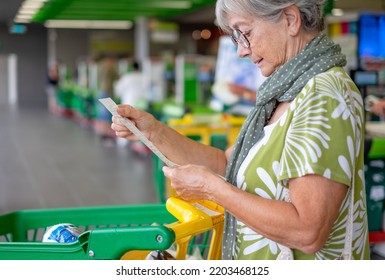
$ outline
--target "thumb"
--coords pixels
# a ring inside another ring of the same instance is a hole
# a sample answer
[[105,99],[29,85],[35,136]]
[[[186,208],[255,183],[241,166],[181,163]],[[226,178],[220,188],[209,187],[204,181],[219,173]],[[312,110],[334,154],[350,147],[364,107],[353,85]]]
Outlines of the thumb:
[[132,106],[128,105],[118,105],[117,109],[117,113],[120,115],[124,117],[131,118],[135,117],[134,115],[136,114],[135,110]]
[[163,168],[162,166],[162,171],[163,171],[165,176],[169,178],[171,177],[173,172],[173,168],[172,168],[165,166]]

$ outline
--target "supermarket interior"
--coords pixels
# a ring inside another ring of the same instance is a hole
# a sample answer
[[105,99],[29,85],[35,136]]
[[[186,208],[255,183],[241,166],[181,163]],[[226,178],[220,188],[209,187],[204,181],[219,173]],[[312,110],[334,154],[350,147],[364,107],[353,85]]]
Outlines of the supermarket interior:
[[[150,113],[182,134],[192,139],[224,150],[234,144],[243,122],[255,104],[255,94],[265,79],[256,65],[246,58],[239,58],[231,38],[219,30],[215,18],[215,0],[144,0],[1,0],[0,18],[0,259],[6,258],[13,236],[4,229],[11,223],[23,223],[6,214],[24,210],[32,217],[35,210],[42,210],[30,224],[45,219],[43,214],[53,209],[61,209],[50,214],[65,217],[71,209],[73,221],[84,212],[73,210],[89,208],[90,214],[86,217],[103,216],[101,209],[108,209],[112,215],[118,212],[138,209],[137,216],[149,222],[149,211],[159,216],[159,222],[173,221],[163,206],[169,198],[175,195],[162,171],[163,162],[143,143],[117,138],[111,127],[111,118],[102,121],[97,117],[102,109],[98,98],[103,84],[101,74],[105,70],[113,81],[109,96],[117,103],[129,104]],[[342,49],[347,58],[346,70],[359,88],[365,102],[385,98],[385,0],[327,0],[324,8],[326,32]],[[365,177],[371,259],[385,259],[385,116],[376,115],[366,107]],[[37,257],[31,253],[32,258],[50,258],[49,254]],[[93,251],[89,250],[86,258],[93,257]],[[133,217],[133,224],[139,224],[138,219]],[[16,252],[9,258],[18,258]],[[116,225],[120,221],[110,221]]]

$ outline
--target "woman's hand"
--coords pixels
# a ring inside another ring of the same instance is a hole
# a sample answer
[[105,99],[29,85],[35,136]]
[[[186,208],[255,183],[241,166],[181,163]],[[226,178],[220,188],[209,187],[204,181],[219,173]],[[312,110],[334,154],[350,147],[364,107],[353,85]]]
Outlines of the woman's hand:
[[[129,105],[118,105],[117,112],[118,114],[131,120],[140,131],[151,141],[151,135],[154,135],[157,122],[153,115],[143,111],[135,108]],[[126,138],[130,140],[138,140],[136,136],[124,125],[120,122],[119,118],[113,117],[111,127],[115,132],[116,136],[123,138]]]
[[163,167],[163,171],[166,177],[170,179],[172,188],[175,189],[176,193],[184,199],[188,200],[197,199],[202,199],[213,200],[214,190],[213,186],[218,185],[219,180],[223,181],[220,177],[207,168],[203,166],[195,165],[186,165],[173,168],[167,167]]
[[370,108],[372,112],[378,116],[385,116],[385,100],[378,100],[380,101],[373,102],[373,103]]

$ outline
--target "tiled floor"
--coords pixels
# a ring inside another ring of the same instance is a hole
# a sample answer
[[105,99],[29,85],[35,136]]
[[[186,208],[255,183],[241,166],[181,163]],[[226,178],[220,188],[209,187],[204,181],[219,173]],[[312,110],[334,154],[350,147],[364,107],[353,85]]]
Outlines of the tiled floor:
[[135,154],[126,147],[116,145],[110,146],[104,145],[91,129],[83,127],[74,120],[54,115],[45,109],[16,109],[0,107],[0,214],[21,209],[69,207],[104,205],[137,204],[157,203],[159,201],[155,185],[152,156],[147,156]]

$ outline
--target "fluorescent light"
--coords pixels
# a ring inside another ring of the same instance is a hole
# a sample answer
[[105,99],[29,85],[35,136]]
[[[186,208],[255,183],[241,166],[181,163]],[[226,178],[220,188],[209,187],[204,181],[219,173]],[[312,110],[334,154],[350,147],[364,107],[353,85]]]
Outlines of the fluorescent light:
[[24,2],[21,7],[21,9],[32,9],[37,10],[41,8],[44,4],[43,2]]
[[49,0],[25,0],[24,3],[43,3],[44,4],[46,2],[51,1]]
[[48,0],[25,0],[22,4],[18,11],[18,12],[14,19],[14,22],[19,23],[30,23],[33,17]]
[[15,18],[13,22],[18,23],[30,23],[31,21],[31,19],[25,19],[19,18]]
[[14,19],[13,21],[16,23],[27,23],[31,22],[32,18],[32,15],[24,15],[18,14]]
[[58,28],[79,29],[131,29],[133,25],[134,24],[130,21],[101,21],[81,20],[49,20],[45,22],[44,26],[48,28]]
[[27,9],[21,9],[18,14],[23,15],[33,15],[39,10]]

